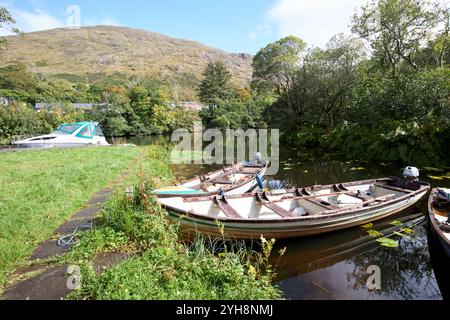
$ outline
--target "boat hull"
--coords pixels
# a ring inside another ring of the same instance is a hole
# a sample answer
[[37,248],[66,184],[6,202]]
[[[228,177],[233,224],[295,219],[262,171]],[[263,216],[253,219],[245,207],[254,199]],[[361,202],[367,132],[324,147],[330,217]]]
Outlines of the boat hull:
[[436,244],[437,244],[441,247],[442,251],[446,254],[449,259],[450,257],[450,239],[448,239],[440,228],[435,218],[435,210],[433,206],[434,197],[438,190],[433,189],[429,198],[428,207],[428,211],[429,213],[428,217],[429,227],[429,231],[434,239]]
[[249,221],[243,220],[234,220],[221,219],[219,223],[217,220],[197,217],[174,209],[169,207],[166,207],[172,220],[179,223],[182,232],[188,236],[196,233],[200,233],[208,235],[212,237],[219,237],[223,235],[235,239],[246,240],[259,239],[262,235],[266,238],[274,238],[278,239],[287,238],[294,238],[318,235],[362,225],[388,217],[402,211],[416,203],[424,197],[428,191],[428,188],[420,192],[411,195],[399,201],[389,202],[382,205],[372,207],[368,207],[342,214],[326,216],[326,215],[313,219],[294,219]]
[[[108,146],[109,145],[104,136],[97,133],[101,130],[97,122],[83,122],[82,123],[66,124],[61,125],[57,130],[50,134],[35,137],[19,141],[13,142],[14,145],[21,148],[41,148],[64,147],[62,148],[71,147],[94,145]],[[63,127],[68,127],[72,127],[71,131],[64,131]]]
[[80,143],[74,142],[64,142],[44,143],[30,143],[25,142],[21,143],[15,143],[16,146],[22,148],[62,148],[79,147],[83,146],[94,145],[91,143],[86,143],[78,142]]

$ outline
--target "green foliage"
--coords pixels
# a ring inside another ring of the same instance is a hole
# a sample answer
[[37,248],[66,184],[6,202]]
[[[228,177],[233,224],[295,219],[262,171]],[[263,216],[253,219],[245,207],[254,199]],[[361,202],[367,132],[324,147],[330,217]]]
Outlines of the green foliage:
[[113,229],[108,227],[95,229],[82,235],[81,240],[76,243],[64,259],[73,262],[85,259],[92,259],[98,254],[104,252],[114,252],[125,247],[129,243],[129,239],[123,232],[117,232]]
[[[450,67],[446,63],[449,52],[448,40],[449,14],[444,5],[436,1],[431,3],[420,0],[373,0],[353,17],[353,31],[362,39],[368,41],[374,52],[368,60],[359,40],[338,35],[331,40],[325,49],[311,49],[306,51],[299,65],[289,69],[295,76],[287,77],[288,72],[280,79],[289,79],[289,90],[280,90],[277,101],[267,104],[263,112],[265,122],[271,127],[282,128],[282,138],[286,144],[338,153],[352,159],[422,165],[449,165],[449,152],[443,147],[449,139],[450,99]],[[278,73],[269,72],[270,68],[255,68],[255,80]],[[276,51],[273,44],[267,47],[271,50],[262,49],[261,57]],[[261,63],[269,61],[262,58]]]
[[[118,137],[127,136],[161,134],[169,133],[176,128],[192,128],[194,122],[199,119],[198,112],[187,110],[180,108],[171,109],[167,108],[168,95],[165,87],[160,82],[149,79],[144,79],[135,85],[124,83],[113,77],[103,79],[92,85],[81,82],[71,82],[63,77],[46,77],[29,73],[24,65],[11,65],[0,69],[0,97],[6,98],[11,103],[0,107],[0,144],[8,143],[16,136],[42,134],[49,133],[63,122],[71,122],[85,120],[98,121],[102,126],[106,135]],[[92,112],[75,111],[70,107],[71,103],[105,103],[108,107],[95,108]],[[59,107],[39,113],[33,112],[33,107],[36,102],[56,103]]]
[[[0,7],[0,30],[2,29],[6,29],[6,26],[12,25],[16,23],[16,22],[13,18],[9,12],[6,8]],[[0,38],[0,48],[5,45],[7,44],[7,40],[1,37]],[[12,31],[18,31],[16,30],[12,29],[14,30]]]
[[397,248],[399,246],[399,242],[395,240],[389,238],[381,237],[383,238],[378,238],[376,241],[382,246],[390,248]]
[[58,109],[51,112],[45,110],[38,113],[35,110],[24,103],[12,103],[7,106],[0,107],[0,144],[7,144],[12,140],[39,134],[49,133],[62,123],[83,121],[86,120],[87,116],[84,112],[75,110],[69,106]]
[[[82,266],[82,285],[80,290],[72,292],[70,299],[125,300],[204,299],[232,299],[236,300],[279,299],[281,294],[272,284],[273,272],[268,260],[273,248],[274,240],[269,241],[262,239],[260,251],[253,251],[247,248],[245,244],[226,240],[212,241],[199,237],[190,245],[178,238],[177,225],[169,222],[167,212],[160,207],[151,192],[158,182],[151,182],[147,177],[159,172],[166,177],[170,170],[167,164],[169,153],[164,147],[150,147],[148,156],[149,164],[141,177],[134,187],[132,193],[124,194],[120,192],[116,193],[105,206],[101,219],[97,228],[85,234],[79,243],[62,259],[69,263],[75,263]],[[93,257],[100,252],[126,252],[135,256],[99,274],[95,273],[92,266]]]
[[424,39],[428,39],[432,33],[432,29],[438,24],[435,15],[431,10],[428,1],[420,0],[372,0],[370,3],[364,6],[359,14],[355,14],[353,18],[353,31],[363,38],[369,41],[374,53],[375,60],[378,61],[381,67],[389,67],[394,75],[398,73],[400,67],[404,66],[416,69],[418,65],[417,57]]
[[[10,153],[0,153],[0,160],[0,285],[4,282],[6,273],[25,261],[35,247],[44,240],[51,236],[55,229],[60,225],[71,215],[83,207],[88,200],[98,191],[108,186],[143,150],[138,148],[126,148],[113,147],[109,148],[60,149]],[[102,241],[106,243],[110,237],[104,236]]]
[[10,65],[2,68],[0,68],[0,88],[8,90],[12,90],[25,91],[29,93],[35,93],[37,88],[37,82],[31,73],[29,73],[26,66],[22,64],[18,64],[14,65]]
[[210,62],[207,66],[203,73],[204,79],[201,83],[198,90],[198,94],[201,102],[211,105],[217,104],[228,99],[232,96],[232,90],[230,82],[232,76],[230,72],[224,63],[220,61],[216,61],[215,63]]
[[215,106],[210,106],[209,108],[202,110],[200,114],[202,118],[204,125],[208,128],[229,129],[227,128],[238,129],[261,128],[266,126],[262,118],[262,113],[264,109],[264,102],[256,99],[251,99],[250,101],[244,102],[237,100],[230,100],[222,102]]
[[304,41],[293,36],[288,36],[268,45],[257,53],[253,60],[253,75],[252,88],[259,92],[275,92],[279,95],[287,94],[291,88],[295,71],[296,71],[305,49],[306,45]]

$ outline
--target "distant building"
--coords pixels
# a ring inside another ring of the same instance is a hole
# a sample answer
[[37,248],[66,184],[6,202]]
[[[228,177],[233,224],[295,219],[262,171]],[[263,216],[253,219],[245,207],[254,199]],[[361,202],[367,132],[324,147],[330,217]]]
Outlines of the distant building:
[[72,108],[74,109],[91,110],[95,108],[103,108],[108,107],[108,104],[103,104],[83,103],[74,103],[70,104],[60,103],[36,103],[35,106],[35,110],[38,112],[45,109],[46,110],[50,110],[67,106]]
[[207,106],[203,104],[196,102],[179,102],[177,103],[170,103],[168,104],[170,108],[180,107],[187,110],[196,111],[200,111],[205,108],[207,108]]

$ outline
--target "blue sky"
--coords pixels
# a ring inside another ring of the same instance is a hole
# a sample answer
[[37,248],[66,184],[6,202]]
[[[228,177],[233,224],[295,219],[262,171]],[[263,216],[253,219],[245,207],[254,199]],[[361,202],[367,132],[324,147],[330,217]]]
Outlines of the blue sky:
[[[57,0],[0,0],[0,6],[9,9],[17,21],[17,26],[21,31],[28,32],[67,26],[67,19],[75,16],[66,11],[73,5],[79,7],[81,25],[113,25],[140,28],[174,37],[198,41],[207,45],[231,52],[245,52],[253,54],[269,43],[289,34],[295,35],[303,39],[310,45],[323,47],[332,36],[340,32],[349,33],[350,18],[356,8],[363,4],[368,0]],[[0,35],[8,35],[8,30],[0,30]]]

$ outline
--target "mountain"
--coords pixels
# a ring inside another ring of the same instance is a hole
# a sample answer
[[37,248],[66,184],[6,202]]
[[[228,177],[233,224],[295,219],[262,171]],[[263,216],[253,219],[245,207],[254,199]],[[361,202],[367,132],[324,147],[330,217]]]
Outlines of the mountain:
[[9,43],[7,48],[0,51],[0,66],[21,62],[29,66],[30,70],[36,73],[79,75],[96,74],[118,74],[142,76],[150,76],[159,80],[170,81],[175,78],[183,81],[198,82],[204,69],[208,62],[220,59],[226,64],[233,75],[234,81],[238,84],[246,84],[250,81],[252,72],[252,56],[248,54],[230,53],[203,45],[197,42],[172,38],[161,34],[123,27],[101,26],[94,27],[83,27],[79,29],[57,29],[28,33],[7,37]]

